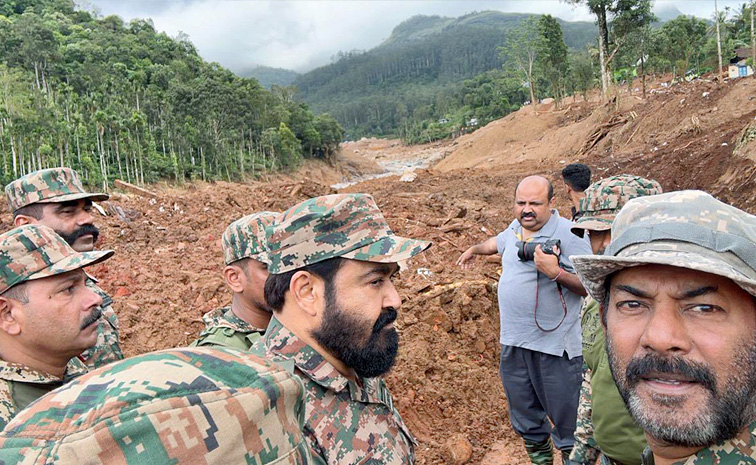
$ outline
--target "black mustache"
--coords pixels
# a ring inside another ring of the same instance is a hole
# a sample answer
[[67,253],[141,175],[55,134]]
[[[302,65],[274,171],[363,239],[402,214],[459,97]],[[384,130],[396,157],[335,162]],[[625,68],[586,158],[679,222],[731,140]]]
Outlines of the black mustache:
[[522,213],[521,216],[521,218],[525,218],[529,217],[534,218],[537,216],[533,213]]
[[378,319],[375,323],[373,329],[373,333],[377,333],[387,325],[395,321],[398,315],[397,310],[392,307],[386,307],[382,312]]
[[99,235],[99,231],[98,228],[91,224],[86,224],[68,234],[57,232],[69,245],[73,245],[74,242],[79,238],[85,235],[91,234],[93,238],[93,242],[96,242]]
[[100,307],[96,307],[86,319],[82,323],[81,328],[82,330],[95,323],[101,318],[102,314]]
[[627,384],[631,387],[635,385],[644,377],[653,372],[681,375],[698,383],[714,393],[716,393],[716,381],[714,375],[709,368],[699,363],[687,361],[679,357],[671,358],[664,358],[651,355],[647,355],[642,358],[633,359],[628,365],[626,371]]

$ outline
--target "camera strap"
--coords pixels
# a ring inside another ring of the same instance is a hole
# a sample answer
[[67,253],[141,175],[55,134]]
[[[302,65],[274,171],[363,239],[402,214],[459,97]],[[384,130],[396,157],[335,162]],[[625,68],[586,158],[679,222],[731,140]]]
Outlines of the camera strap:
[[540,330],[547,333],[552,332],[558,329],[563,323],[566,318],[567,312],[567,308],[565,300],[563,295],[562,288],[561,284],[557,282],[557,287],[558,293],[563,310],[563,314],[562,318],[558,324],[554,328],[548,329],[543,328],[538,321],[537,315],[539,295],[540,274],[537,270],[536,291],[536,295],[534,311],[534,320],[537,327]]

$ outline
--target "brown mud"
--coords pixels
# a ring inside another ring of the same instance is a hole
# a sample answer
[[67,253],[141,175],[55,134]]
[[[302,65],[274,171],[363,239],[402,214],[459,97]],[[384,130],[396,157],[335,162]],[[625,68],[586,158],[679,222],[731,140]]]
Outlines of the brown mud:
[[[348,144],[341,155],[347,159],[328,165],[311,162],[293,176],[278,176],[254,183],[198,183],[181,187],[147,186],[158,194],[155,200],[117,191],[103,204],[108,216],[95,218],[102,234],[98,247],[117,250],[115,257],[90,271],[113,297],[121,322],[122,345],[127,356],[190,343],[202,329],[201,315],[231,301],[221,277],[220,237],[226,225],[243,215],[262,210],[279,211],[309,197],[335,192],[330,186],[351,176],[381,171],[373,162],[418,157],[444,158],[432,168],[415,170],[415,180],[405,183],[397,176],[368,180],[341,191],[372,193],[397,234],[433,240],[433,248],[414,259],[396,282],[404,303],[396,324],[403,340],[397,364],[387,378],[400,411],[419,441],[418,464],[465,463],[506,464],[528,463],[521,442],[510,428],[503,390],[498,377],[499,325],[496,291],[500,264],[479,260],[473,270],[461,270],[453,264],[464,249],[503,230],[512,219],[512,201],[517,180],[528,174],[541,173],[555,181],[558,209],[566,214],[570,209],[558,174],[566,162],[583,161],[595,169],[595,179],[625,172],[656,178],[666,190],[700,188],[753,213],[756,209],[754,187],[756,175],[756,79],[742,79],[720,85],[703,80],[670,87],[651,86],[655,90],[646,100],[621,92],[619,104],[569,99],[562,110],[543,104],[536,115],[529,107],[456,140],[408,148],[394,141],[365,140]],[[0,229],[12,226],[6,205],[0,206]]]

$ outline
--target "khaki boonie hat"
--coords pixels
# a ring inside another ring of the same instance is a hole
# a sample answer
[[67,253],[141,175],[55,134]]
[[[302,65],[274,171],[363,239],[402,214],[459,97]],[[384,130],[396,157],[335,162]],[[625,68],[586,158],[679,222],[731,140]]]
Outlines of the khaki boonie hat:
[[23,225],[0,235],[0,294],[17,284],[30,280],[39,279],[79,269],[105,260],[115,254],[112,250],[85,252],[77,252],[62,238],[50,228],[40,225]]
[[270,225],[279,213],[269,212],[265,211],[249,215],[235,221],[228,226],[224,232],[222,239],[222,247],[225,264],[228,265],[244,258],[251,258],[267,263],[266,252],[267,248],[266,243],[265,228]]
[[588,292],[601,303],[605,296],[605,284],[607,277],[624,268],[652,264],[659,264],[701,271],[729,278],[750,294],[756,296],[756,217],[716,199],[706,192],[689,190],[633,199],[627,203],[617,216],[612,227],[612,241],[604,255],[587,255],[570,257],[578,275]]
[[365,194],[336,194],[309,199],[283,212],[266,230],[268,241],[270,262],[268,268],[270,274],[280,274],[335,257],[382,263],[396,263],[406,260],[430,247],[432,242],[395,236],[371,195]]
[[58,203],[82,199],[90,199],[94,201],[108,200],[109,196],[103,193],[87,193],[84,189],[77,173],[69,168],[50,168],[36,171],[21,177],[5,186],[5,191],[9,204],[11,212],[35,203]]
[[38,399],[12,419],[0,435],[0,463],[54,463],[58,465],[100,464],[167,465],[171,464],[194,465],[264,464],[293,465],[313,463],[303,433],[305,409],[303,384],[298,377],[272,362],[247,352],[215,348],[180,348],[144,354],[107,365],[80,377]]
[[606,178],[591,185],[585,190],[585,197],[581,199],[579,211],[581,215],[576,221],[570,231],[582,238],[585,230],[602,231],[611,229],[612,223],[623,206],[631,199],[643,196],[656,195],[663,193],[661,186],[657,181],[647,179],[637,176],[625,174]]

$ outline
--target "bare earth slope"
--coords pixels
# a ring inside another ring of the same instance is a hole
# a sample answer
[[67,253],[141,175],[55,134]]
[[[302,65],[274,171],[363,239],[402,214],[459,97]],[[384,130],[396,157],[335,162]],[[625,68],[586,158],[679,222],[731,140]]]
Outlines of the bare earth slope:
[[[279,211],[309,197],[334,192],[326,185],[344,180],[344,175],[377,171],[372,162],[408,161],[416,154],[421,158],[447,157],[430,170],[418,169],[415,181],[402,183],[396,176],[362,182],[343,191],[373,193],[397,234],[433,239],[434,247],[413,261],[397,282],[404,304],[397,325],[403,338],[398,362],[388,379],[400,411],[419,439],[418,464],[464,463],[517,464],[526,462],[523,448],[509,426],[504,395],[498,377],[498,314],[495,289],[500,265],[480,261],[474,270],[462,271],[452,265],[463,249],[502,230],[512,219],[511,202],[517,180],[526,174],[541,173],[556,179],[565,162],[584,161],[596,169],[596,178],[629,171],[658,179],[666,190],[700,187],[750,212],[756,211],[753,183],[756,176],[756,80],[745,79],[720,85],[703,81],[662,89],[643,100],[621,93],[620,105],[578,102],[559,112],[543,106],[537,115],[527,108],[456,140],[416,147],[368,140],[350,144],[344,155],[359,157],[347,167],[311,163],[293,178],[280,176],[252,184],[202,183],[181,187],[149,186],[159,194],[156,201],[117,191],[104,206],[109,216],[96,218],[103,234],[99,247],[116,249],[114,258],[91,271],[114,297],[122,326],[122,342],[127,355],[187,344],[202,330],[201,314],[231,301],[220,275],[222,267],[219,239],[227,224],[245,214],[262,210]],[[0,209],[0,229],[9,229],[12,220],[5,204]],[[557,205],[561,212],[569,211],[562,189],[557,189]]]

